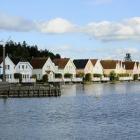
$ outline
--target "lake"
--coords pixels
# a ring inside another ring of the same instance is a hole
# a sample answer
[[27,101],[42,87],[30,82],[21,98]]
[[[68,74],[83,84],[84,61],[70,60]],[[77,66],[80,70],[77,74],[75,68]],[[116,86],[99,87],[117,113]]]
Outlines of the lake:
[[94,84],[84,85],[80,84],[70,85],[64,85],[62,89],[62,97],[40,98],[26,98],[0,99],[0,140],[140,140],[140,82],[122,82],[124,83],[109,84],[111,83]]

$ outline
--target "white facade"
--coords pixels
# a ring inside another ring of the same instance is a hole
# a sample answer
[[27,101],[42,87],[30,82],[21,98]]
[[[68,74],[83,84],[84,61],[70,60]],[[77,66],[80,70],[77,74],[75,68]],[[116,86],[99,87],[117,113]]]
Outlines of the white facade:
[[98,74],[103,75],[103,68],[100,62],[100,60],[97,60],[97,61],[93,68],[93,74]]
[[89,59],[84,69],[84,74],[88,74],[88,73],[92,74],[93,72],[93,66],[91,61],[89,60],[91,59]]
[[54,79],[54,74],[57,70],[57,68],[50,58],[48,58],[44,64],[42,68],[41,67],[37,69],[33,69],[33,75],[37,75],[37,79],[40,80],[42,79],[43,75],[47,74],[48,75],[48,79],[49,81],[53,81]]
[[[11,83],[15,82],[14,76],[15,70],[15,65],[9,57],[7,56],[5,59],[5,69],[6,67],[5,71],[6,77],[6,81]],[[1,64],[2,69],[1,70],[1,74],[3,74],[3,61]]]
[[[57,75],[58,73],[62,75],[61,81],[63,81],[68,82],[73,80],[74,78],[75,80],[76,72],[76,68],[72,60],[70,59],[69,59],[65,66],[64,67],[63,69],[61,66],[61,69],[58,65],[58,70],[56,71]],[[66,74],[70,74],[73,76],[70,78],[65,78],[64,75]],[[59,60],[62,61],[64,60]],[[57,78],[56,81],[58,80]]]
[[32,77],[32,73],[33,69],[29,62],[19,62],[15,67],[15,72],[18,73],[22,74],[22,82],[28,82],[26,83],[31,82],[32,82],[32,78],[30,77]]
[[75,77],[76,73],[76,68],[72,60],[69,59],[69,60],[65,67],[63,71],[63,76],[65,73],[69,73],[73,75],[73,79]]

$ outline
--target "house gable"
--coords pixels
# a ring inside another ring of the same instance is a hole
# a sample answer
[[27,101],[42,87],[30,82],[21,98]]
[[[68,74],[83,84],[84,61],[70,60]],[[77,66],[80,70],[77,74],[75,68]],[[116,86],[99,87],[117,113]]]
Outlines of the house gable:
[[84,69],[84,73],[86,74],[89,73],[93,74],[94,67],[93,66],[92,62],[89,60],[91,59],[89,59]]
[[66,65],[64,69],[64,73],[67,73],[76,74],[76,68],[73,62],[72,60],[71,62],[70,58]]

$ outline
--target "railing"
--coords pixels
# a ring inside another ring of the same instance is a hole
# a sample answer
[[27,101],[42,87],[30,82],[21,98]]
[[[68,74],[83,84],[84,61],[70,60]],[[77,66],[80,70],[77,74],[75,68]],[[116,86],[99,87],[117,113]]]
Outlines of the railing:
[[92,80],[94,82],[100,82],[101,80],[101,78],[99,77],[93,77]]
[[119,77],[119,80],[122,81],[128,81],[133,80],[133,77]]
[[110,81],[110,78],[108,77],[103,77],[102,76],[101,81],[106,82],[106,81]]

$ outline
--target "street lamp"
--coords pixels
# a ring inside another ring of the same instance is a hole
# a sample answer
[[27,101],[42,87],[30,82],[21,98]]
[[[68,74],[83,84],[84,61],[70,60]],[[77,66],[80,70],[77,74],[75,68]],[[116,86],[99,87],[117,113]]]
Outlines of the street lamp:
[[9,36],[6,42],[2,40],[0,41],[3,47],[3,82],[6,82],[6,75],[5,71],[6,67],[5,62],[5,47],[6,43],[10,40],[11,36]]
[[7,44],[3,41],[0,41],[3,47],[3,82],[7,82],[6,81],[5,68],[6,68],[5,65],[5,44]]

